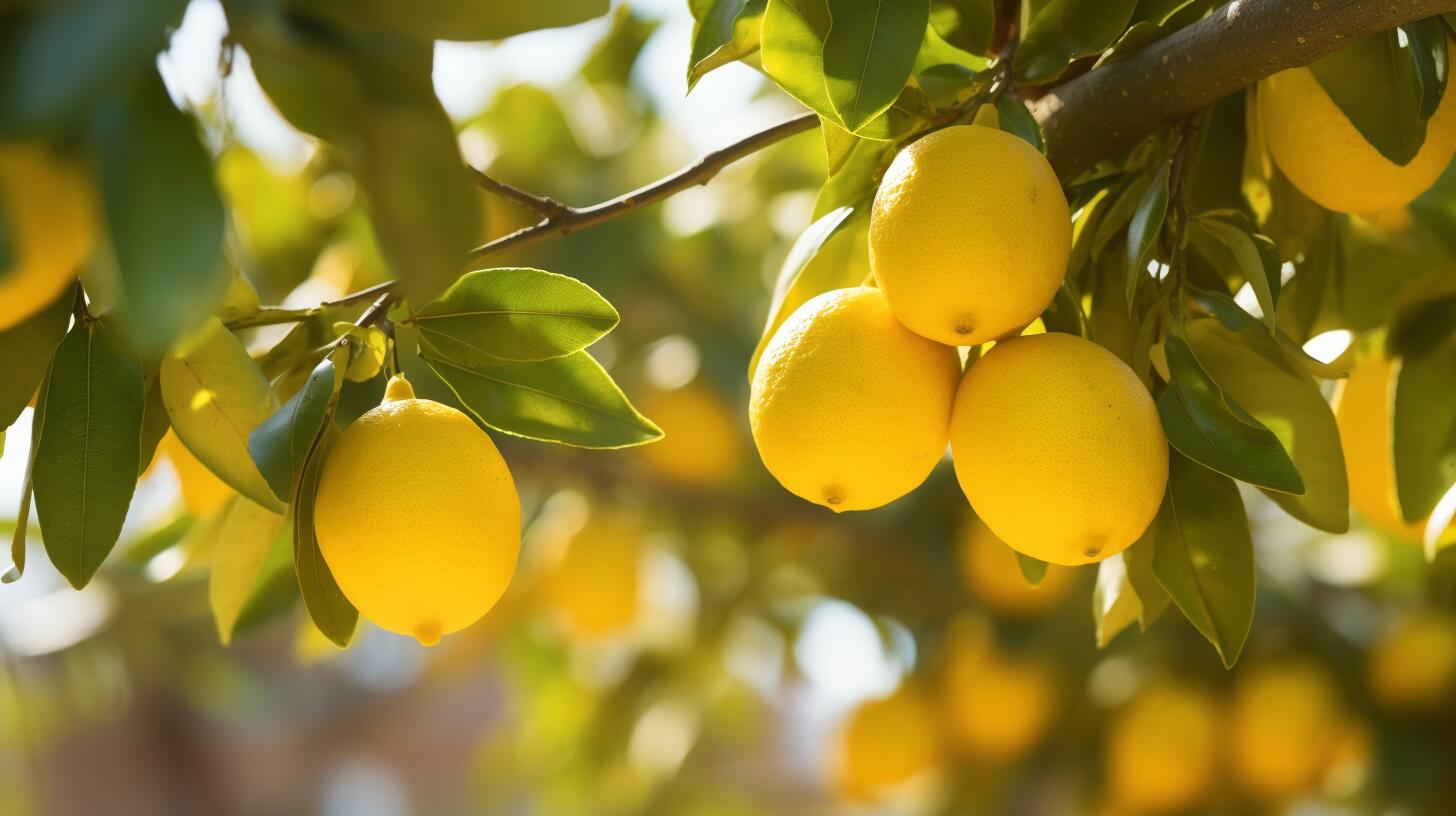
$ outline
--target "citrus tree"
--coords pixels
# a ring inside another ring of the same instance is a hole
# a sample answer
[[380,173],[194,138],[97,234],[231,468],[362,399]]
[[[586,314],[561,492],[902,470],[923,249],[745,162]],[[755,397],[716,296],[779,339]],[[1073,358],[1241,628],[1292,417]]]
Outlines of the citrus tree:
[[[827,168],[806,228],[782,264],[756,352],[738,362],[751,383],[746,408],[762,464],[788,492],[837,512],[874,510],[916,490],[949,451],[982,539],[1014,551],[1024,581],[1036,585],[1068,566],[1095,564],[1098,642],[1175,606],[1232,666],[1253,620],[1256,569],[1243,496],[1256,489],[1304,525],[1344,532],[1351,513],[1423,542],[1428,558],[1450,540],[1456,498],[1456,280],[1451,273],[1456,105],[1446,93],[1451,4],[1179,0],[898,0],[694,0],[689,86],[728,62],[746,62],[808,109],[634,191],[578,207],[520,188],[463,161],[458,134],[431,85],[435,40],[489,41],[608,14],[607,0],[522,4],[227,0],[223,72],[245,57],[273,107],[313,142],[364,203],[349,226],[376,250],[382,282],[322,303],[263,305],[238,231],[256,214],[221,192],[227,134],[212,111],[178,107],[156,65],[186,2],[28,1],[5,7],[0,68],[0,427],[33,405],[29,461],[6,581],[22,577],[32,500],[45,553],[74,587],[86,586],[116,545],[136,483],[161,448],[218,481],[193,537],[209,542],[212,608],[224,642],[239,622],[278,611],[297,593],[321,633],[345,646],[360,616],[430,644],[484,616],[506,589],[516,565],[522,502],[490,433],[598,450],[661,444],[662,432],[588,350],[633,313],[620,312],[571,268],[546,270],[503,262],[527,246],[563,241],[709,181],[727,165],[805,131],[818,130]],[[1201,723],[1200,700],[1173,689],[1136,722],[1166,708]],[[1338,330],[1356,337],[1343,353],[1319,355],[1317,339]],[[598,568],[588,561],[558,594],[571,599]],[[902,718],[916,703],[893,697],[871,717]],[[620,71],[606,51],[585,72]],[[616,37],[642,39],[620,13]]]

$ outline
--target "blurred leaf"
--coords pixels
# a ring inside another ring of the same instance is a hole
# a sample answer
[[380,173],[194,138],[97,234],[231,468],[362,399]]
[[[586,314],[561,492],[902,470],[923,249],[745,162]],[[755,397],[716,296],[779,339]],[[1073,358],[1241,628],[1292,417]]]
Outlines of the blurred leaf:
[[1153,184],[1156,176],[1144,173],[1135,175],[1120,187],[1115,194],[1109,193],[1108,203],[1099,209],[1101,217],[1095,225],[1089,249],[1089,256],[1094,260],[1100,258],[1103,251],[1112,240],[1129,222]]
[[1349,502],[1345,463],[1338,430],[1331,409],[1316,382],[1293,355],[1259,329],[1232,332],[1214,320],[1194,320],[1187,325],[1187,338],[1199,362],[1227,396],[1273,432],[1297,468],[1305,488],[1300,495],[1265,489],[1265,493],[1289,514],[1311,526],[1335,534],[1348,530]]
[[758,50],[760,25],[768,0],[688,0],[695,21],[687,79],[689,92],[704,75],[713,69],[740,59]]
[[1099,562],[1093,596],[1093,616],[1096,629],[1096,640],[1099,648],[1105,648],[1116,635],[1138,620],[1142,610],[1141,603],[1129,580],[1124,557],[1121,552]]
[[1228,261],[1250,285],[1256,296],[1269,332],[1275,332],[1276,311],[1281,282],[1281,260],[1272,242],[1265,236],[1249,232],[1216,216],[1200,215],[1189,220],[1189,239],[1200,252],[1220,269],[1228,268]]
[[[605,83],[622,87],[629,86],[631,73],[638,60],[645,45],[660,25],[659,20],[645,18],[634,14],[631,4],[623,4],[618,6],[613,18],[611,29],[594,47],[580,69],[579,76],[594,85]],[[756,47],[757,30],[755,26],[753,34]]]
[[851,223],[855,208],[840,207],[819,218],[804,231],[790,249],[780,270],[775,286],[766,324],[749,362],[748,376],[751,381],[759,359],[764,349],[780,325],[803,303],[823,292],[854,285],[861,281],[846,279],[844,272],[847,266],[833,258],[815,263],[829,241]]
[[1185,455],[1222,473],[1255,485],[1291,493],[1305,493],[1305,483],[1277,436],[1240,406],[1210,377],[1189,345],[1181,323],[1175,323],[1165,341],[1168,366],[1172,380],[1158,395],[1156,401],[1164,429],[1172,446]]
[[1082,0],[1050,0],[1029,23],[1016,52],[1014,63],[1018,76],[1026,82],[1041,83],[1055,78],[1074,59],[1099,53],[1113,44],[1129,24],[1137,0],[1107,0],[1099,3]]
[[1154,522],[1140,538],[1121,553],[1127,572],[1127,577],[1140,603],[1138,619],[1140,630],[1145,631],[1160,616],[1170,602],[1169,594],[1157,580],[1153,568],[1153,561],[1157,546],[1158,525]]
[[180,20],[186,0],[148,0],[144,2],[115,2],[111,0],[75,0],[48,3],[29,14],[7,18],[0,32],[0,136],[8,138],[54,132],[84,114],[93,105],[121,91],[137,73],[149,69],[153,58],[167,43],[167,28]]
[[1407,36],[1413,68],[1419,87],[1419,117],[1427,120],[1436,112],[1448,81],[1447,31],[1438,17],[1429,17],[1398,27]]
[[497,40],[536,30],[574,25],[608,14],[611,0],[550,0],[546,2],[480,2],[476,0],[413,0],[407,4],[394,0],[310,0],[309,8],[331,16],[338,22],[351,25],[365,24],[381,31],[395,32],[421,40],[478,41]]
[[1168,205],[1170,164],[1164,163],[1153,177],[1150,185],[1143,194],[1128,224],[1128,236],[1124,270],[1126,284],[1125,295],[1130,306],[1136,302],[1136,293],[1139,283],[1148,278],[1147,268],[1150,256],[1166,218]]
[[22,487],[11,544],[11,565],[0,577],[0,583],[11,583],[22,577],[26,566],[27,546],[33,490],[33,475],[40,442],[43,436],[46,413],[46,394],[48,390],[51,363],[42,379],[32,416],[32,435],[22,482]]
[[236,491],[266,508],[280,513],[283,508],[249,454],[249,435],[277,409],[277,399],[260,369],[237,339],[214,318],[201,330],[181,343],[162,359],[160,375],[163,402],[179,440],[211,471]]
[[928,21],[930,0],[882,0],[871,5],[852,0],[829,0],[831,23],[823,46],[823,72],[830,105],[846,129],[856,132],[893,105],[910,76]]
[[317,629],[340,648],[346,647],[352,638],[357,624],[358,613],[339,588],[319,549],[314,528],[314,507],[320,473],[336,432],[326,426],[310,452],[298,481],[293,503],[293,552],[295,573],[306,610]]
[[1153,570],[1158,580],[1191,623],[1215,646],[1226,667],[1232,667],[1241,653],[1251,627],[1254,609],[1256,579],[1253,546],[1241,497],[1235,482],[1176,453],[1171,453],[1168,491],[1154,524],[1158,525],[1158,545],[1153,557]]
[[18,325],[0,333],[0,371],[5,373],[0,379],[0,430],[9,427],[16,420],[34,395],[50,364],[56,348],[66,334],[76,293],[74,285],[69,287],[51,304]]
[[993,0],[931,0],[929,22],[939,36],[951,45],[975,55],[983,55],[988,52],[995,21]]
[[1087,318],[1082,309],[1081,299],[1068,277],[1058,289],[1051,302],[1041,315],[1041,319],[1046,330],[1050,332],[1059,332],[1089,337],[1090,331]]
[[306,460],[325,424],[343,383],[342,371],[335,363],[337,351],[317,364],[302,387],[279,409],[256,426],[248,436],[248,449],[252,460],[277,498],[283,501],[291,501]]
[[1033,587],[1039,586],[1045,577],[1048,567],[1047,563],[1017,551],[1013,550],[1021,574],[1027,585]]
[[171,426],[162,395],[159,368],[154,366],[145,370],[144,377],[146,388],[146,395],[143,408],[138,467],[138,474],[145,472],[155,457],[157,447]]
[[33,472],[36,508],[47,552],[59,572],[77,589],[86,585],[117,542],[137,480],[144,387],[140,366],[126,354],[116,333],[91,319],[75,325],[58,347],[47,382],[46,405]]
[[1403,517],[1409,522],[1423,519],[1432,512],[1451,485],[1456,483],[1456,388],[1456,333],[1450,333],[1443,344],[1420,356],[1402,357],[1397,375],[1392,418],[1396,492]]
[[238,637],[268,623],[281,614],[292,609],[300,594],[294,566],[292,524],[285,523],[274,536],[259,568],[253,586],[235,620],[232,635]]
[[1014,97],[1002,94],[994,103],[998,116],[1000,129],[1016,135],[1035,147],[1040,152],[1045,153],[1046,147],[1040,126],[1022,101]]
[[460,401],[482,424],[502,432],[533,439],[588,448],[618,448],[643,444],[662,438],[662,431],[634,408],[603,367],[585,351],[543,361],[487,363],[480,360],[465,366],[440,353],[422,336],[421,353],[432,370],[448,385]]
[[501,360],[532,361],[564,356],[591,345],[615,327],[620,319],[616,309],[592,288],[572,277],[528,268],[483,269],[466,274],[439,297],[419,309],[412,318],[422,337],[435,349],[468,364],[480,356]]
[[236,496],[229,501],[214,532],[215,540],[209,583],[209,601],[221,643],[225,646],[230,643],[235,624],[259,582],[262,567],[283,524],[284,517],[260,506],[241,496]]
[[1422,116],[1422,83],[1410,53],[1400,46],[1398,29],[1392,29],[1358,40],[1311,63],[1309,68],[1324,90],[1371,145],[1394,164],[1405,165],[1418,153],[1426,138],[1426,123]]

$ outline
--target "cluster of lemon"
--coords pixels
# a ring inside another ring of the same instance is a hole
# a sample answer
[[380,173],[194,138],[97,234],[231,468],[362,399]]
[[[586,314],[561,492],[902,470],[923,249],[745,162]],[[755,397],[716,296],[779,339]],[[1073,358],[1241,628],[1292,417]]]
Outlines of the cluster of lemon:
[[[749,422],[765,467],[791,492],[837,511],[871,509],[897,499],[922,483],[950,445],[958,479],[976,513],[1011,547],[1047,562],[1072,565],[1099,561],[1123,550],[1140,536],[1157,513],[1167,479],[1167,447],[1153,399],[1134,372],[1111,352],[1078,336],[1054,333],[1015,337],[1050,305],[1065,276],[1072,239],[1068,205],[1052,168],[1036,149],[1013,135],[985,126],[948,127],[914,142],[893,161],[877,194],[870,219],[870,258],[876,286],[836,290],[809,300],[784,322],[766,348],[752,381]],[[963,374],[957,347],[994,342]]]

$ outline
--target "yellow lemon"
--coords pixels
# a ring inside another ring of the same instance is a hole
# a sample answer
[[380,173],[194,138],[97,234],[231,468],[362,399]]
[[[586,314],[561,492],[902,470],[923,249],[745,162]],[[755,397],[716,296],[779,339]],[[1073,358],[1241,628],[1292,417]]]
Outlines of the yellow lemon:
[[1091,342],[1070,334],[1050,333],[1002,341],[969,368],[956,394],[950,441],[957,479],[975,511],[995,535],[1021,553],[1055,564],[1075,565],[1099,561],[1121,551],[1140,537],[1156,514],[1164,493],[1168,469],[1167,445],[1153,400],[1132,370],[1112,353]]
[[871,268],[895,315],[914,332],[947,345],[976,345],[1023,329],[1048,306],[1065,277],[1071,244],[1069,207],[1053,169],[1039,151],[1017,136],[992,128],[972,125],[944,128],[917,140],[896,156],[886,173],[873,202],[869,236]]
[[739,470],[743,462],[744,440],[741,428],[741,416],[732,411],[718,392],[701,383],[691,383],[674,390],[651,392],[639,402],[639,408],[663,429],[665,435],[660,441],[639,448],[641,458],[663,478],[695,486],[713,486],[729,481]]
[[945,654],[941,678],[946,729],[950,741],[968,756],[985,762],[1004,763],[1019,759],[1036,746],[1047,733],[1057,707],[1057,684],[1051,671],[1039,661],[1002,653],[993,646],[952,626],[944,643]]
[[994,612],[1015,616],[1035,615],[1053,608],[1063,600],[1074,586],[1076,574],[1072,568],[1051,564],[1037,586],[1028,585],[1021,572],[1015,553],[978,518],[968,513],[959,530],[957,549],[962,581],[971,598]]
[[207,518],[213,515],[235,492],[195,457],[185,446],[173,431],[169,430],[158,445],[158,452],[170,462],[178,478],[181,497],[189,513],[196,518]]
[[826,292],[806,302],[784,322],[765,349],[752,381],[749,411],[752,434],[763,463],[785,488],[805,499],[838,511],[876,508],[902,496],[924,481],[946,450],[951,407],[960,366],[956,351],[914,334],[895,319],[879,289],[860,287]]
[[1259,114],[1268,150],[1281,171],[1305,195],[1327,209],[1347,213],[1370,213],[1403,207],[1432,185],[1456,152],[1456,101],[1445,95],[1427,124],[1426,140],[1414,158],[1403,166],[1394,164],[1368,142],[1335,103],[1308,68],[1302,67],[1280,72],[1260,82],[1257,93]]
[[1405,522],[1396,507],[1392,445],[1391,404],[1393,397],[1393,363],[1379,354],[1359,359],[1347,378],[1339,384],[1334,400],[1336,421],[1344,453],[1351,506],[1367,521],[1397,536],[1416,541],[1422,540],[1425,521]]
[[1326,668],[1306,658],[1290,658],[1249,668],[1238,680],[1229,718],[1229,744],[1232,776],[1246,791],[1260,798],[1277,801],[1309,790],[1328,768],[1347,728],[1339,690]]
[[851,713],[838,735],[836,749],[832,756],[833,784],[836,790],[853,799],[868,800],[887,789],[905,782],[936,765],[941,756],[937,717],[929,702],[918,688],[907,684],[885,697],[863,703]]
[[520,545],[520,504],[508,467],[489,437],[461,412],[431,400],[417,399],[403,376],[390,379],[382,404],[359,417],[337,440],[324,463],[315,507],[315,528],[321,552],[341,590],[365,618],[390,631],[411,635],[430,646],[444,634],[462,629],[482,617],[499,600],[514,572]]
[[618,634],[631,627],[638,613],[639,567],[642,549],[643,529],[633,519],[621,514],[593,514],[582,529],[569,538],[554,543],[558,548],[555,559],[546,567],[539,586],[543,605],[553,612],[569,630],[580,636],[594,638]]
[[1403,621],[1379,641],[1368,654],[1366,676],[1373,698],[1381,705],[1391,709],[1415,711],[1438,710],[1456,696],[1456,618],[1446,614],[1425,610]]
[[1137,694],[1125,707],[1115,713],[1107,729],[1104,747],[1104,769],[1108,794],[1114,811],[1129,813],[1162,813],[1187,809],[1208,794],[1216,777],[1220,746],[1219,704],[1209,691],[1173,681],[1155,681]]
[[0,145],[0,218],[4,218],[9,256],[0,269],[0,332],[17,325],[59,297],[67,285],[76,278],[82,264],[92,252],[95,243],[94,192],[88,179],[77,169],[40,144]]

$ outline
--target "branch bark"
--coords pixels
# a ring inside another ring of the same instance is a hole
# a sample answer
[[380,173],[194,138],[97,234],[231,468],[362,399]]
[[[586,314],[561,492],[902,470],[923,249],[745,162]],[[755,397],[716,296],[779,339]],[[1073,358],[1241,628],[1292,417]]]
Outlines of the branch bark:
[[1306,65],[1354,40],[1424,17],[1456,10],[1456,0],[1231,0],[1207,17],[1145,47],[1126,58],[1104,65],[1051,90],[1031,106],[1044,131],[1051,163],[1064,181],[1076,177],[1099,161],[1122,152],[1152,134],[1269,75],[1288,68]]

